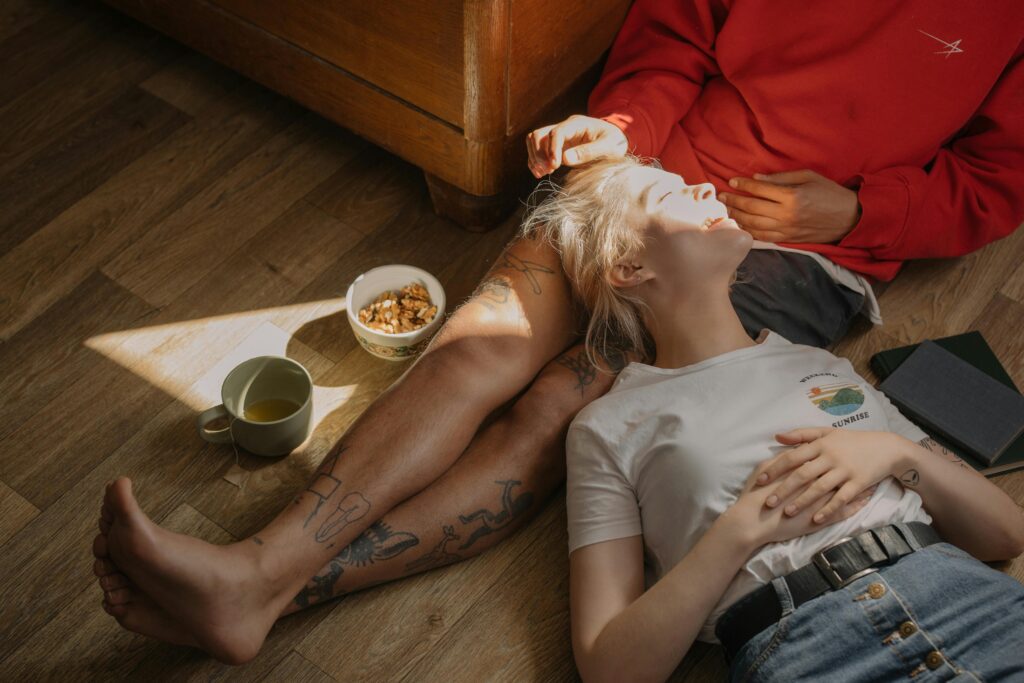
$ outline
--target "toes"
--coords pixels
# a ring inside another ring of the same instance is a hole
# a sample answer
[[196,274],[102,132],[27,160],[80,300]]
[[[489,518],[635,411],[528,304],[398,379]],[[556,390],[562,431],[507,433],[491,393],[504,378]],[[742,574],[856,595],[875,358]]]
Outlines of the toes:
[[102,535],[106,535],[110,533],[111,526],[111,522],[107,520],[101,516],[98,521],[98,526]]
[[119,588],[114,590],[108,590],[104,591],[104,598],[106,603],[112,606],[124,605],[131,602],[134,594],[133,590],[129,588]]
[[125,575],[118,572],[115,572],[110,574],[100,577],[99,584],[105,591],[108,591],[123,588],[129,588],[133,586],[130,580]]
[[133,496],[131,480],[126,477],[121,477],[116,480],[108,487],[104,502],[104,505],[108,507],[114,518],[132,515],[137,509],[137,504]]
[[94,538],[93,545],[93,553],[96,558],[107,558],[109,555],[107,536],[100,534]]
[[104,600],[102,606],[106,612],[120,621],[127,614],[129,609],[127,603],[115,605],[111,604]]
[[110,561],[106,559],[97,559],[94,564],[93,572],[98,577],[103,577],[107,575],[115,573],[117,570],[116,566]]

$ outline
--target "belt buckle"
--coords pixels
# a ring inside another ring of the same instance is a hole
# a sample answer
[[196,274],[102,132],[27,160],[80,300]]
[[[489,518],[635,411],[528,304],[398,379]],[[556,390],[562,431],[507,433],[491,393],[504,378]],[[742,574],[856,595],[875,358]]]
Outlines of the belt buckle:
[[812,561],[831,586],[833,590],[837,590],[866,575],[877,572],[877,568],[873,567],[869,567],[853,574],[845,579],[836,571],[829,560],[826,555],[827,552],[849,541],[855,540],[854,536],[848,536],[837,540],[837,541],[816,553],[812,557]]

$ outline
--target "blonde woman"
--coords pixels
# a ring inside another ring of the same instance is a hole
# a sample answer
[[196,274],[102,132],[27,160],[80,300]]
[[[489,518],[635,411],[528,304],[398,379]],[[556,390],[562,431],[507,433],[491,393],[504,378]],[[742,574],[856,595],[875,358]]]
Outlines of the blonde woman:
[[642,357],[622,370],[607,394],[582,409],[569,428],[567,444],[572,633],[576,663],[585,681],[658,681],[668,677],[696,639],[725,644],[733,680],[781,681],[852,680],[1021,680],[1024,674],[1024,586],[977,561],[1012,558],[1024,551],[1024,519],[1014,500],[926,437],[843,360],[822,349],[796,345],[767,330],[755,341],[748,336],[729,299],[735,271],[751,247],[751,236],[737,228],[708,185],[689,186],[678,176],[624,158],[579,169],[527,218],[525,234],[549,242],[559,253],[574,294],[591,315],[586,337],[588,351],[599,355],[608,345],[624,343]]

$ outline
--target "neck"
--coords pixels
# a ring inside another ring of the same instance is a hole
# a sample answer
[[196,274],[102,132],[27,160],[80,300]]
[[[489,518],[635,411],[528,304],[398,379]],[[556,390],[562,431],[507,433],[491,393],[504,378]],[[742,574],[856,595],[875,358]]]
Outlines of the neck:
[[680,298],[678,294],[661,297],[653,297],[649,302],[652,319],[647,322],[657,349],[654,366],[662,368],[677,368],[689,365],[735,350],[756,345],[747,334],[730,301],[727,287],[713,292],[692,292],[688,297]]

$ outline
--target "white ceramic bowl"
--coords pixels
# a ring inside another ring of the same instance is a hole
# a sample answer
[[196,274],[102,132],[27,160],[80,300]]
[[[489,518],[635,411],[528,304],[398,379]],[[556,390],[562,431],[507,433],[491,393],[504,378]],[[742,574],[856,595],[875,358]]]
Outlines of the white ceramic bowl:
[[[444,319],[446,299],[442,285],[436,278],[424,270],[412,266],[395,264],[377,267],[358,276],[348,288],[346,296],[347,317],[354,334],[362,347],[373,355],[387,360],[398,361],[413,357],[424,349],[435,331],[439,328]],[[421,284],[426,288],[437,311],[432,321],[421,328],[409,332],[390,334],[369,328],[359,321],[358,312],[371,303],[383,292],[389,290],[398,290],[414,282]]]

